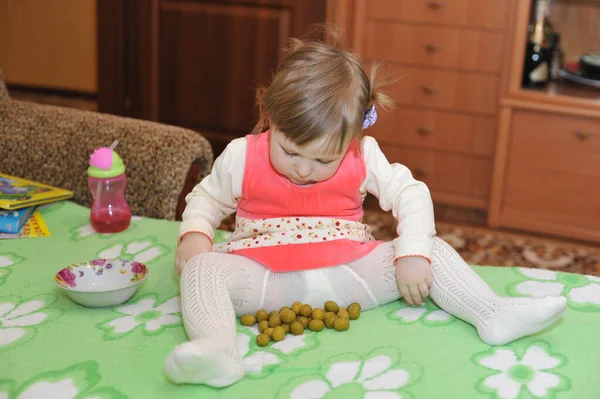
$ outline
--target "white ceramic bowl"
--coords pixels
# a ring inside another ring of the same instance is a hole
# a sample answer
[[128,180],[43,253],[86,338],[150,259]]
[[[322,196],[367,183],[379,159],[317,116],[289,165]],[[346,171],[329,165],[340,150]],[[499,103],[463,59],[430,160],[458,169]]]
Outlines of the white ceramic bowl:
[[137,290],[139,284],[148,276],[148,269],[144,264],[128,260],[118,259],[96,259],[88,262],[73,264],[62,269],[54,276],[55,283],[63,289],[72,300],[84,306],[91,307],[104,307],[120,304],[131,298]]

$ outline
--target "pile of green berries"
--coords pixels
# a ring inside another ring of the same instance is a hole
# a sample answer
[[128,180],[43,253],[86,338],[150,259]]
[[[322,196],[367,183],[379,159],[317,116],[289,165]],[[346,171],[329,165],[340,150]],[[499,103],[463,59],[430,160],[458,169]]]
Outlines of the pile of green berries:
[[316,332],[321,331],[325,328],[334,329],[337,331],[345,331],[349,329],[350,325],[350,320],[355,320],[360,317],[361,307],[358,303],[351,303],[347,308],[338,306],[334,301],[326,301],[323,309],[319,308],[312,308],[310,305],[299,302],[294,302],[291,307],[284,306],[278,311],[273,311],[269,313],[263,309],[257,311],[255,315],[251,314],[246,314],[241,317],[241,324],[250,327],[258,323],[258,328],[260,333],[255,340],[259,346],[266,346],[271,341],[278,342],[283,340],[286,334],[301,335],[307,328]]

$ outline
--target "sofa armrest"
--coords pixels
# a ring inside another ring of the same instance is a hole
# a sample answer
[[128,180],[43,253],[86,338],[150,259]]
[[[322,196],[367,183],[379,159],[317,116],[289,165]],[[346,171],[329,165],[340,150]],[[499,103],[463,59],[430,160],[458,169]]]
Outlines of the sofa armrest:
[[5,84],[3,74],[1,70],[0,71],[0,101],[6,101],[10,100],[9,92],[8,91]]
[[211,170],[213,155],[209,142],[197,132],[173,126],[111,115],[17,101],[0,101],[0,140],[4,143],[0,147],[0,170],[6,173],[75,191],[73,201],[89,207],[92,199],[87,184],[87,162],[94,149],[109,145],[115,140],[119,140],[117,151],[124,160],[128,182],[126,197],[133,213],[137,215],[174,220],[178,216],[185,187],[193,186]]
[[183,188],[180,194],[178,204],[177,203],[176,220],[181,222],[184,209],[185,211],[186,203],[185,198],[187,196],[206,174],[206,167],[201,159],[197,159],[191,164],[186,177]]

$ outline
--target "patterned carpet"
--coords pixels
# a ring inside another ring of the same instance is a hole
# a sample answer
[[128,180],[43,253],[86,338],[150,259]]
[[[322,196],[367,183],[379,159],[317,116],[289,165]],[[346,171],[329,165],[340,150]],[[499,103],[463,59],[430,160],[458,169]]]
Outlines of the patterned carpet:
[[[437,222],[436,229],[439,237],[451,244],[469,264],[491,266],[519,266],[590,275],[600,276],[600,248],[571,242],[542,238],[530,235],[512,233],[476,227],[444,222]],[[396,221],[389,213],[366,210],[364,222],[371,226],[375,239],[390,240],[395,237]],[[233,231],[235,223],[233,215],[222,222],[221,228],[228,231]]]

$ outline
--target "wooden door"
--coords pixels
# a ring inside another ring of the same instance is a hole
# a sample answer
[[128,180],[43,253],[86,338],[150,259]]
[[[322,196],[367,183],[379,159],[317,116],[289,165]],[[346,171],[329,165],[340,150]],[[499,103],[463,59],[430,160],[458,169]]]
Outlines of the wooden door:
[[0,67],[3,71],[6,83],[15,87],[20,87],[77,92],[94,95],[97,89],[96,0],[0,0]]
[[326,0],[227,0],[213,1],[191,0],[110,0],[99,2],[99,49],[100,53],[99,84],[100,111],[114,113],[197,129],[211,141],[217,155],[231,139],[247,134],[256,122],[257,112],[254,102],[256,88],[267,83],[282,54],[281,50],[291,37],[302,36],[310,25],[326,21]]

